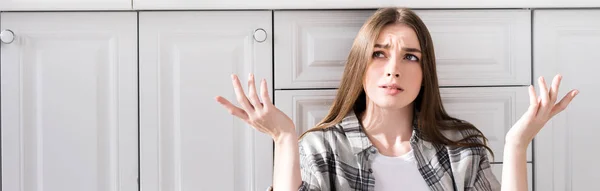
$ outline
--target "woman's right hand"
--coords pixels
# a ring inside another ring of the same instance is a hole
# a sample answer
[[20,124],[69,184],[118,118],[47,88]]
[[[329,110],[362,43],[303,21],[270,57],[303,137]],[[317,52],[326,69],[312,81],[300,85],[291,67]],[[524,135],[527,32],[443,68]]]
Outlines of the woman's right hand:
[[246,96],[243,89],[242,89],[240,81],[236,75],[232,74],[231,76],[234,89],[238,103],[241,105],[241,108],[234,105],[226,99],[220,96],[215,97],[216,101],[225,107],[232,115],[236,116],[250,125],[259,131],[268,134],[277,142],[283,137],[288,136],[296,137],[295,127],[292,120],[285,114],[273,105],[269,96],[266,80],[261,80],[261,89],[260,94],[263,101],[262,104],[258,97],[253,74],[249,74],[248,85],[248,96]]

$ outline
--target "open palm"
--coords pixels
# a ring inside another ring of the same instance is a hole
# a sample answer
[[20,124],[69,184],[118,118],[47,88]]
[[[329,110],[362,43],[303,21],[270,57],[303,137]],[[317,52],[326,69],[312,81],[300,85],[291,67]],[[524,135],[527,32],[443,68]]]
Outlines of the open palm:
[[239,118],[260,132],[268,134],[276,141],[283,134],[295,134],[295,126],[290,118],[271,103],[268,92],[266,80],[261,80],[261,88],[260,95],[263,102],[260,101],[255,84],[254,75],[250,73],[248,81],[248,95],[245,94],[242,88],[240,81],[236,75],[231,76],[234,89],[238,103],[241,105],[241,108],[234,105],[226,99],[220,96],[215,97],[217,102],[227,109],[229,113]]
[[530,143],[537,134],[551,118],[565,109],[576,95],[580,92],[576,89],[569,91],[557,104],[556,102],[558,97],[559,87],[562,79],[562,75],[556,75],[554,78],[550,89],[547,88],[546,82],[543,77],[538,78],[540,95],[538,97],[533,86],[529,86],[530,105],[528,109],[525,113],[512,127],[507,134],[506,141],[509,143],[525,147]]

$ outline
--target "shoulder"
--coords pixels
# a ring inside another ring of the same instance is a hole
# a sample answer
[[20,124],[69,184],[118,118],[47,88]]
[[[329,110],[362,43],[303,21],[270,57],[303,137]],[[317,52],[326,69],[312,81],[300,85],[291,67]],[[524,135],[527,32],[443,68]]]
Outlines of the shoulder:
[[445,146],[449,152],[450,156],[468,156],[487,157],[488,152],[486,146],[486,142],[484,142],[484,138],[483,134],[479,131],[475,129],[467,129],[465,130],[446,130],[440,131],[444,136],[452,141],[460,143],[457,145],[447,145]]
[[473,143],[480,144],[484,144],[483,135],[481,132],[475,129],[465,129],[463,130],[442,130],[441,133],[448,139],[455,142]]
[[306,154],[314,154],[330,152],[334,152],[340,148],[338,147],[342,147],[346,144],[346,135],[343,129],[340,125],[335,125],[330,127],[319,129],[314,129],[307,132],[299,139],[298,143],[302,152]]

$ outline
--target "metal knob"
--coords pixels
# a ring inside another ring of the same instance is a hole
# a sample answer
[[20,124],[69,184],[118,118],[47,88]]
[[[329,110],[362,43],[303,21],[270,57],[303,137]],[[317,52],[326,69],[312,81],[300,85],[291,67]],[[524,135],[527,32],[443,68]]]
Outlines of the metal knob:
[[9,29],[5,29],[0,32],[0,42],[7,44],[9,44],[13,42],[15,38],[14,32],[13,31]]
[[261,28],[259,28],[254,31],[254,38],[257,42],[261,43],[267,40],[267,32],[263,29]]

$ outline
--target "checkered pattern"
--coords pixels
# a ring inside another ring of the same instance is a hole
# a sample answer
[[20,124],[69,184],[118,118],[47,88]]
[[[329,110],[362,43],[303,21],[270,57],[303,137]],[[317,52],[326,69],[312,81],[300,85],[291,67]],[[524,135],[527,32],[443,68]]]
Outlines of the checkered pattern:
[[[350,190],[373,191],[376,183],[371,168],[371,164],[374,154],[378,152],[367,137],[354,113],[349,113],[341,123],[333,127],[307,133],[299,142],[301,174],[303,182],[299,190],[306,191],[318,190],[322,191],[339,190]],[[482,147],[455,147],[433,144],[419,138],[419,133],[415,127],[410,141],[420,173],[432,191],[447,190],[468,191],[472,190],[483,191],[493,191],[500,190],[500,184],[492,173],[486,149]],[[473,131],[443,131],[444,136],[452,140],[458,140],[473,134]],[[481,142],[481,140],[473,138],[467,141]]]

